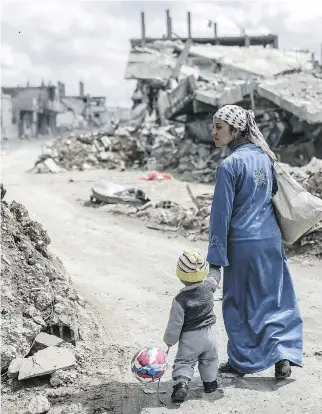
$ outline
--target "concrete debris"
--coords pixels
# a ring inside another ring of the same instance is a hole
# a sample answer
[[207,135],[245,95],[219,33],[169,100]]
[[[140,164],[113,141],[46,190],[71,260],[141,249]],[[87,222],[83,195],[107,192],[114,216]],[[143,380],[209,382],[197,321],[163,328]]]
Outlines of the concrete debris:
[[[308,191],[317,197],[322,198],[322,160],[313,157],[310,163],[300,168],[287,166],[285,167],[292,176]],[[302,253],[319,256],[322,255],[322,223],[319,223],[305,234],[302,238],[293,245],[288,248],[289,252]]]
[[127,188],[124,186],[105,181],[106,180],[100,180],[93,185],[92,192],[91,201],[95,203],[96,202],[107,204],[116,204],[123,203],[135,205],[148,203],[150,201],[146,195],[143,191],[131,188]]
[[[313,64],[311,54],[304,52],[292,52],[271,48],[222,46],[191,44],[187,45],[180,41],[160,40],[149,43],[149,50],[133,46],[130,56],[126,78],[137,80],[137,85],[133,98],[133,109],[145,102],[148,114],[155,114],[157,122],[164,126],[171,120],[183,122],[185,127],[185,138],[200,142],[211,144],[211,118],[218,108],[226,104],[239,104],[248,109],[253,109],[258,123],[271,146],[279,150],[280,161],[284,161],[284,148],[295,142],[312,141],[316,155],[322,156],[322,149],[318,144],[322,137],[321,97],[322,79],[321,75]],[[177,77],[171,76],[175,60],[182,65],[183,51],[185,60]],[[303,161],[300,157],[293,161],[294,165],[303,165]],[[132,54],[136,55],[136,62],[133,67]],[[167,72],[163,70],[164,61],[168,66]],[[154,56],[153,64],[150,56]]]
[[[227,153],[222,150],[216,149],[209,141],[198,145],[195,141],[195,137],[192,132],[190,138],[183,124],[172,122],[163,127],[154,122],[144,124],[135,130],[130,125],[116,131],[114,136],[109,136],[105,134],[82,134],[81,136],[62,138],[57,139],[52,145],[47,147],[37,161],[32,171],[37,172],[49,172],[38,167],[44,163],[44,158],[53,160],[61,169],[72,170],[78,169],[103,168],[111,169],[140,168],[147,169],[150,173],[156,170],[161,172],[170,170],[175,173],[184,175],[185,179],[197,180],[201,182],[208,182],[214,180],[216,165]],[[190,130],[193,131],[193,125]]]
[[160,40],[148,43],[148,47],[132,46],[125,77],[138,81],[132,96],[133,103],[131,119],[120,123],[116,122],[107,126],[105,132],[85,133],[57,139],[51,146],[46,148],[35,164],[33,171],[57,173],[61,170],[83,170],[93,168],[105,168],[109,169],[146,168],[150,157],[155,158],[156,164],[152,170],[173,172],[184,175],[184,179],[213,182],[218,162],[228,154],[215,148],[211,136],[212,115],[224,104],[238,104],[255,112],[256,119],[268,142],[276,151],[280,161],[285,162],[290,158],[288,148],[294,143],[292,165],[301,166],[310,161],[312,153],[322,158],[322,75],[312,63],[311,54],[303,52],[288,52],[273,48],[191,44],[190,40],[185,44],[180,41]]
[[284,166],[289,173],[308,191],[314,195],[318,197],[322,198],[322,160],[317,158],[313,157],[311,161],[306,165],[300,168],[296,167]]
[[45,396],[40,395],[35,397],[30,401],[30,402],[28,406],[28,414],[42,414],[46,413],[50,410],[51,406],[51,405],[49,401]]
[[34,353],[40,350],[44,349],[48,347],[60,346],[64,341],[56,336],[47,334],[48,333],[42,332],[37,335],[37,336],[34,341],[34,346],[33,344],[32,352]]
[[269,79],[257,85],[256,89],[259,94],[270,101],[274,102],[277,106],[286,110],[294,114],[301,120],[305,120],[310,124],[322,124],[322,78],[314,76],[314,73],[308,72],[306,73],[296,73],[279,77],[275,79]]
[[[271,77],[285,72],[297,70],[309,70],[313,68],[311,55],[309,52],[285,51],[279,49],[259,47],[257,46],[247,47],[212,45],[195,45],[190,48],[190,55],[208,59],[219,63],[224,73],[233,76],[239,75],[247,79],[255,76],[262,77]],[[181,51],[184,46],[176,41],[175,48]]]
[[54,387],[65,386],[71,384],[75,381],[77,377],[77,373],[75,371],[71,370],[65,371],[61,369],[53,373],[50,380],[50,384]]
[[200,208],[186,208],[169,200],[161,202],[155,204],[151,203],[143,208],[134,207],[130,208],[126,206],[122,209],[117,206],[107,206],[107,211],[112,214],[119,215],[127,215],[131,217],[136,217],[141,219],[151,228],[162,231],[168,231],[182,235],[191,239],[198,240],[198,239],[207,240],[208,236],[208,225],[212,195],[207,194],[194,197],[194,203],[198,204]]
[[[112,206],[107,206],[107,210],[110,214],[119,215],[125,215],[138,218],[144,221],[148,228],[183,236],[191,241],[201,240],[208,241],[209,229],[209,220],[213,195],[208,193],[194,196],[189,186],[187,186],[188,193],[194,205],[191,209],[169,200],[157,203],[150,202],[144,208],[123,206],[123,209],[116,205]],[[303,253],[318,256],[322,255],[322,223],[313,228],[306,234],[295,244],[286,248],[290,252],[294,252],[299,255]],[[301,182],[304,187],[316,195],[321,195],[322,171],[321,164],[321,160],[313,160],[311,165],[308,169],[313,170],[312,165],[315,163],[319,169],[316,175],[312,174],[307,175],[299,168],[301,175],[290,172]]]
[[[63,137],[55,140],[53,144],[45,149],[46,153],[41,155],[34,165],[33,172],[45,172],[38,166],[50,159],[58,166],[67,170],[83,170],[93,168],[105,168],[112,169],[122,167],[122,161],[126,160],[126,167],[133,166],[134,163],[139,164],[144,154],[143,149],[139,148],[138,141],[128,136],[132,128],[129,127],[129,130],[125,129],[107,140],[106,133],[91,134],[82,134],[78,136]],[[58,172],[58,168],[54,171],[52,167],[51,172]]]
[[60,172],[61,169],[60,168],[55,161],[51,158],[46,158],[48,159],[44,160],[44,167],[45,167],[52,173],[56,173]]
[[9,366],[7,374],[8,378],[17,378],[19,373],[20,367],[24,359],[25,358],[18,357],[11,361]]
[[[52,331],[59,337],[59,326],[77,333],[74,337],[78,341],[78,334],[79,326],[82,326],[84,339],[89,336],[91,330],[95,325],[82,304],[78,303],[78,295],[73,287],[61,261],[49,251],[50,238],[39,222],[30,219],[28,212],[24,206],[13,200],[10,205],[3,199],[1,205],[1,231],[2,241],[1,264],[2,275],[1,294],[2,320],[1,333],[1,370],[7,370],[11,362],[15,360],[9,371],[9,375],[15,375],[18,362],[17,358],[23,358],[29,355],[33,343],[37,336],[36,343],[44,345],[53,345],[53,338],[47,342],[48,336],[43,331],[49,332],[52,326],[56,328]],[[56,307],[56,298],[59,298],[59,304],[64,310],[63,315],[57,314]],[[63,331],[64,339],[69,340]],[[68,326],[64,325],[64,321],[68,322]],[[56,344],[62,340],[57,338]]]
[[[301,166],[310,161],[312,153],[322,158],[322,78],[312,64],[310,54],[302,52],[286,52],[276,49],[260,47],[237,47],[183,44],[179,41],[150,42],[148,47],[132,47],[125,78],[138,80],[133,94],[132,119],[121,124],[116,123],[113,128],[107,127],[105,132],[87,133],[57,139],[35,162],[34,172],[57,172],[61,169],[70,170],[76,169],[105,168],[109,169],[146,168],[150,171],[147,160],[153,157],[156,161],[153,171],[169,172],[183,175],[184,179],[210,182],[214,180],[217,165],[228,153],[214,148],[211,132],[212,118],[217,109],[226,104],[237,104],[254,111],[258,124],[271,147],[276,150],[280,161],[285,162],[290,158],[289,153],[293,151],[292,165]],[[294,144],[297,148],[287,149]]]
[[39,351],[31,357],[25,358],[22,362],[20,366],[18,380],[22,380],[35,377],[51,374],[59,369],[64,369],[72,367],[76,365],[76,361],[75,356],[70,350],[62,348],[53,347],[49,347],[45,349],[40,351]]

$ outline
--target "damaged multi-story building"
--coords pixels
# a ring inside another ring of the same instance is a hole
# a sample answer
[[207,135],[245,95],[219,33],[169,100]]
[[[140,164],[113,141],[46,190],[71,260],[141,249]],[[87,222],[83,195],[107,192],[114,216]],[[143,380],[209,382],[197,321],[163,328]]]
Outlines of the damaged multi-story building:
[[146,113],[154,113],[158,122],[164,126],[170,119],[185,123],[185,134],[197,142],[210,143],[211,137],[211,120],[213,115],[220,106],[227,104],[237,104],[254,111],[258,122],[268,142],[274,149],[281,160],[293,164],[306,164],[314,155],[322,158],[322,73],[321,66],[308,51],[285,51],[278,48],[278,35],[257,36],[223,37],[218,36],[216,24],[213,38],[196,38],[191,35],[191,13],[187,14],[188,34],[187,38],[179,38],[173,34],[170,13],[166,11],[167,33],[162,39],[146,37],[145,16],[141,13],[142,38],[131,39],[131,49],[125,75],[126,79],[137,80],[137,86],[133,94],[132,116],[139,123],[144,119]]

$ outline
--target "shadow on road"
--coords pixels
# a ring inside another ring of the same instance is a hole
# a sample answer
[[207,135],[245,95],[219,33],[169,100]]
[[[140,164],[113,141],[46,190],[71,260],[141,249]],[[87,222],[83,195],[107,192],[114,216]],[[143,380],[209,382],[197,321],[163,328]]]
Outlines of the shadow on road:
[[[175,410],[179,408],[177,404],[172,404],[170,399],[173,383],[172,381],[161,382],[159,396],[164,405],[158,399],[156,384],[150,385],[147,390],[141,384],[131,383],[111,382],[101,385],[97,385],[76,393],[70,396],[51,399],[55,413],[69,414],[74,413],[80,414],[84,413],[95,414],[111,413],[120,414],[140,414],[142,410],[148,408],[165,407],[169,410]],[[293,379],[277,382],[273,377],[247,377],[242,379],[230,378],[221,378],[220,384],[222,388],[211,394],[205,394],[201,385],[197,380],[192,382],[189,391],[188,397],[186,401],[199,400],[214,402],[224,397],[224,388],[235,388],[259,391],[260,392],[276,392],[282,387],[292,383]]]
[[222,378],[221,382],[221,386],[224,388],[229,386],[234,388],[250,390],[262,392],[277,392],[280,388],[290,384],[296,380],[292,379],[287,379],[282,381],[278,381],[273,377],[260,377],[256,376],[256,377],[232,378]]
[[[141,413],[143,409],[148,408],[165,407],[170,410],[175,410],[179,408],[177,404],[172,404],[170,398],[173,385],[173,381],[161,382],[159,396],[164,405],[158,400],[157,389],[157,385],[150,387],[148,393],[144,393],[144,387],[139,384],[133,383],[128,384],[117,382],[112,382],[102,385],[93,386],[86,390],[78,392],[70,396],[50,399],[54,409],[53,412],[63,414],[76,413],[75,409],[81,414],[85,413],[94,414],[112,413],[119,414],[137,414]],[[223,391],[219,388],[215,393],[209,394],[205,394],[202,387],[193,382],[190,388],[188,397],[186,401],[193,400],[215,401],[223,397]],[[82,406],[82,411],[79,410]]]

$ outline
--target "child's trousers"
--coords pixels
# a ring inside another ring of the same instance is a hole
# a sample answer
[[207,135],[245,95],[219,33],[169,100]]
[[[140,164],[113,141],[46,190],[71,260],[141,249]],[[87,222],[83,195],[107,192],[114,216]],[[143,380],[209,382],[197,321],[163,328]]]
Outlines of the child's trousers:
[[216,337],[216,326],[214,325],[194,331],[183,332],[180,337],[177,355],[174,362],[172,376],[174,380],[184,378],[191,380],[193,376],[196,363],[198,362],[198,368],[202,382],[211,382],[217,379],[218,367],[218,359]]

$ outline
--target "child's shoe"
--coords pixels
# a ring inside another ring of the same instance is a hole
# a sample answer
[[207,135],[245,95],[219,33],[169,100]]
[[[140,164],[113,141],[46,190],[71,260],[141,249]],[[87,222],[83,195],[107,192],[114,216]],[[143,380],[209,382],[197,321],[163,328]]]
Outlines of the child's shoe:
[[187,382],[183,381],[179,381],[173,388],[174,388],[173,392],[171,396],[171,399],[173,403],[182,403],[184,402],[188,392],[188,386]]
[[217,390],[218,386],[218,384],[216,380],[215,380],[211,382],[203,382],[204,390],[205,393],[211,393]]

